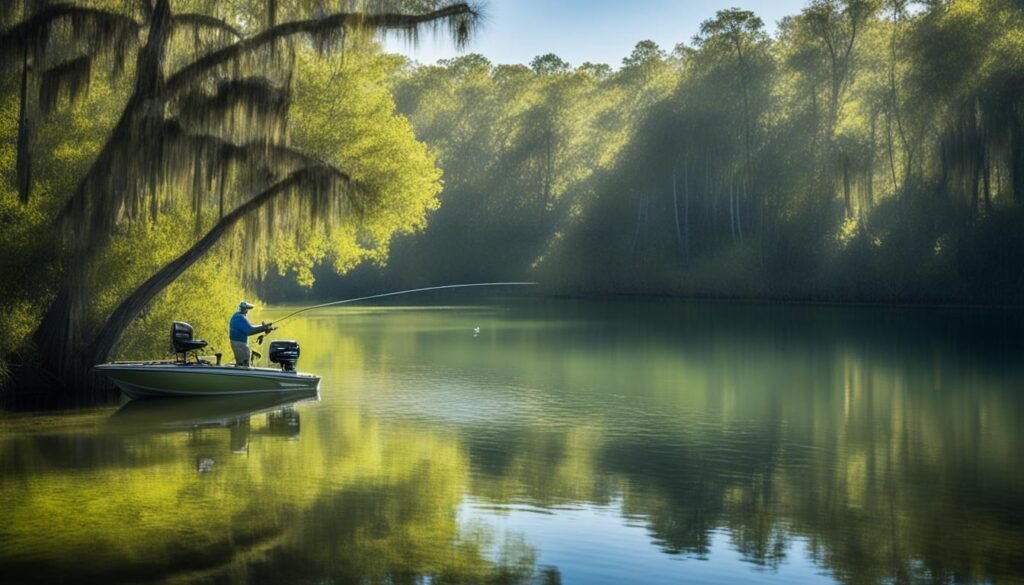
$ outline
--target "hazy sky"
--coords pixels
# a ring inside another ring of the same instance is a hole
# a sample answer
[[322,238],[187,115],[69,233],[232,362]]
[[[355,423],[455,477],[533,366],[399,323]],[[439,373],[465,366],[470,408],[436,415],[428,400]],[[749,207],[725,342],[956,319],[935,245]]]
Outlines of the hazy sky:
[[[701,23],[723,8],[736,7],[752,10],[764,20],[770,32],[774,32],[776,22],[784,16],[797,13],[806,4],[805,0],[486,0],[486,21],[465,51],[481,53],[496,63],[528,63],[535,55],[554,53],[575,66],[585,61],[607,63],[617,68],[639,40],[650,39],[669,51],[679,42],[689,42]],[[449,39],[425,34],[417,47],[407,47],[403,41],[387,41],[388,48],[427,64],[457,55]]]

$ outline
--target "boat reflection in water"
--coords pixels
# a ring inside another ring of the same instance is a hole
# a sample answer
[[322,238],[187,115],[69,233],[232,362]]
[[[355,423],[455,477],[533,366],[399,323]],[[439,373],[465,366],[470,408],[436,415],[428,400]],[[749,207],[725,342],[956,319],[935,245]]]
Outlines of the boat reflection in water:
[[[254,433],[262,435],[298,440],[301,426],[299,413],[296,407],[299,403],[319,401],[319,396],[317,391],[301,391],[227,396],[196,397],[185,400],[178,398],[165,398],[127,402],[107,420],[108,430],[122,434],[145,434],[167,432],[188,432],[197,443],[209,438],[210,430],[227,429],[230,437],[230,450],[235,453],[248,452],[250,437],[254,432],[251,418],[265,414],[265,423]],[[197,459],[196,469],[201,473],[212,470],[214,463],[213,455],[199,455]]]

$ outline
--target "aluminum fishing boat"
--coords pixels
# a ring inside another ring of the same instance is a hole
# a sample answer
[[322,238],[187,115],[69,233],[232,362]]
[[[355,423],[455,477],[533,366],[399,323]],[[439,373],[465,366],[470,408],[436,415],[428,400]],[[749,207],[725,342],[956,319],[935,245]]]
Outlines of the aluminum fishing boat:
[[208,342],[193,339],[193,328],[186,323],[176,322],[172,325],[171,340],[176,356],[176,360],[160,361],[116,362],[94,366],[94,370],[110,378],[124,394],[133,399],[175,396],[212,396],[237,395],[272,392],[314,391],[318,389],[320,378],[312,374],[297,372],[295,368],[299,357],[299,344],[289,340],[275,340],[270,343],[268,356],[271,363],[279,364],[280,368],[251,367],[220,364],[221,353],[215,354],[216,362],[199,357],[198,351],[206,347]]

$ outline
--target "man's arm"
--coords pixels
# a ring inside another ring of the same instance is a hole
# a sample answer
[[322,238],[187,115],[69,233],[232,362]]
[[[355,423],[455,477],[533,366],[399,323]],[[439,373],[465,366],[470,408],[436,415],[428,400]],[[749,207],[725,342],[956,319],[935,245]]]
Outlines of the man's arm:
[[245,322],[246,330],[246,335],[251,336],[260,333],[264,333],[270,331],[272,327],[272,323],[264,323],[259,326],[255,326],[251,324],[247,317],[243,316]]

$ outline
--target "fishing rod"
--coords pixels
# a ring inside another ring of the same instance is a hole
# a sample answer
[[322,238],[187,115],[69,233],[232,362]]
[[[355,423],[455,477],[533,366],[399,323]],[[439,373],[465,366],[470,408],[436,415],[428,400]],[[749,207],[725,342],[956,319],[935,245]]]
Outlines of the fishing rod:
[[303,308],[293,312],[280,319],[274,321],[274,329],[278,328],[280,323],[299,314],[315,309],[367,300],[439,290],[486,287],[529,286],[534,286],[539,283],[533,282],[497,282],[495,283],[479,283],[446,285],[413,289],[335,301]]

